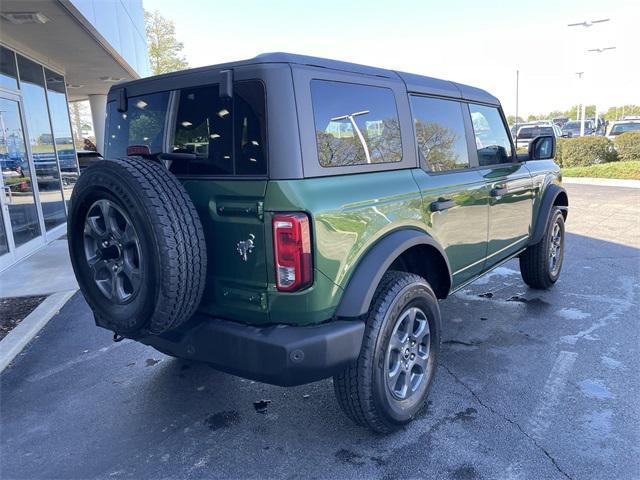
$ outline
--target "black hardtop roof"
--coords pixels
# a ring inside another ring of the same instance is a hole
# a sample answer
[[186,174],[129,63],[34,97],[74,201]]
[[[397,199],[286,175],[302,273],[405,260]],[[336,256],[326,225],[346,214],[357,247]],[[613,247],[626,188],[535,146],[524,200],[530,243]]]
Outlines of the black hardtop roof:
[[414,74],[374,67],[354,63],[309,56],[281,52],[261,54],[251,59],[196,68],[120,83],[114,86],[114,88],[126,87],[131,84],[136,84],[160,78],[167,79],[213,69],[226,69],[249,65],[276,63],[294,64],[342,71],[371,76],[400,79],[405,83],[407,91],[417,93],[450,97],[497,105],[501,104],[498,99],[484,90],[455,82]]

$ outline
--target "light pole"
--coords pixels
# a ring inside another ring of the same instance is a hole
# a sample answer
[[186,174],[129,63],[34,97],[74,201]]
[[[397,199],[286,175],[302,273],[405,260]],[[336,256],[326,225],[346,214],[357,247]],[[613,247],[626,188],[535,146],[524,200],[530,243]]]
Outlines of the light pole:
[[[604,23],[610,21],[610,18],[600,18],[602,19],[588,20],[567,24],[568,27],[580,27],[589,28],[596,24]],[[581,111],[581,115],[580,136],[584,136],[585,118],[585,104],[583,100]],[[615,48],[616,47],[606,47],[603,49],[593,49],[589,50],[590,52],[597,51],[598,53]],[[581,79],[584,72],[577,72],[578,78]],[[581,97],[584,97],[584,92],[581,92]]]
[[[601,54],[607,51],[615,50],[617,46],[607,46],[609,47],[605,47],[588,49],[587,52],[592,53]],[[595,123],[594,127],[595,127],[597,133],[598,127],[598,120],[597,103],[596,101]],[[583,132],[584,128],[584,121],[583,119],[583,123],[581,126],[581,132]]]
[[349,120],[353,127],[361,143],[364,150],[367,164],[371,163],[370,153],[365,139],[355,121],[354,117],[371,113],[367,110],[365,111],[356,112],[349,114],[331,118],[331,121],[336,121]]

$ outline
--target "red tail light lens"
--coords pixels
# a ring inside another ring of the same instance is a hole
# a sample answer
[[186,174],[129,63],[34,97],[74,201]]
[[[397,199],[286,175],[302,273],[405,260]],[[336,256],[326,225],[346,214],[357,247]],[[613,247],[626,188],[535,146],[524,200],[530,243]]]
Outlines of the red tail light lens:
[[288,292],[300,290],[310,286],[313,280],[313,272],[309,217],[303,213],[275,214],[272,222],[274,241],[276,284],[278,290]]

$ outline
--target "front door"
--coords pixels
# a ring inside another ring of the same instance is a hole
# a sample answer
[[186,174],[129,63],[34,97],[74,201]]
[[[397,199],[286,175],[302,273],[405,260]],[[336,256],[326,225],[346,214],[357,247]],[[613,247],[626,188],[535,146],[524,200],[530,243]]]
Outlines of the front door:
[[473,146],[466,134],[464,117],[467,113],[466,106],[458,101],[412,95],[410,99],[421,169],[414,171],[414,177],[420,188],[423,198],[424,215],[427,231],[445,250],[453,276],[453,290],[481,273],[487,251],[488,203],[485,181],[473,164],[469,151]]
[[0,166],[2,173],[0,180],[0,270],[44,243],[42,232],[42,220],[36,204],[37,191],[33,181],[33,165],[29,158],[25,137],[25,132],[19,97],[9,94],[1,94],[0,99]]
[[480,173],[486,183],[489,194],[489,223],[487,257],[484,269],[488,269],[523,248],[528,240],[532,221],[533,203],[533,185],[531,175],[525,164],[517,162],[509,134],[499,109],[491,106],[468,104],[474,131]]

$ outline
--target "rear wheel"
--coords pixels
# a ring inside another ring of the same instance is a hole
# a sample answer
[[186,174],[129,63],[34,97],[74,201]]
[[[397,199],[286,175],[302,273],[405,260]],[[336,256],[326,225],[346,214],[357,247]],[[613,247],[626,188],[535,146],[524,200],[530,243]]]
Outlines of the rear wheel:
[[334,377],[334,388],[339,403],[344,412],[354,421],[375,431],[384,433],[392,431],[411,421],[424,405],[435,373],[440,344],[440,315],[437,300],[430,286],[422,277],[404,272],[388,272],[384,276],[375,294],[367,318],[367,325],[360,355],[357,361]]
[[178,326],[191,317],[200,302],[205,282],[206,266],[206,249],[202,227],[194,206],[180,182],[160,165],[137,157],[130,157],[125,159],[101,161],[89,166],[80,177],[73,191],[69,211],[68,237],[71,260],[80,288],[93,312],[97,323],[123,336],[135,337],[161,333]]
[[536,244],[528,247],[520,256],[519,260],[521,273],[523,279],[530,287],[538,289],[547,289],[554,285],[559,278],[563,262],[564,254],[565,232],[564,217],[560,209],[554,208],[551,213],[545,233],[542,240]]

